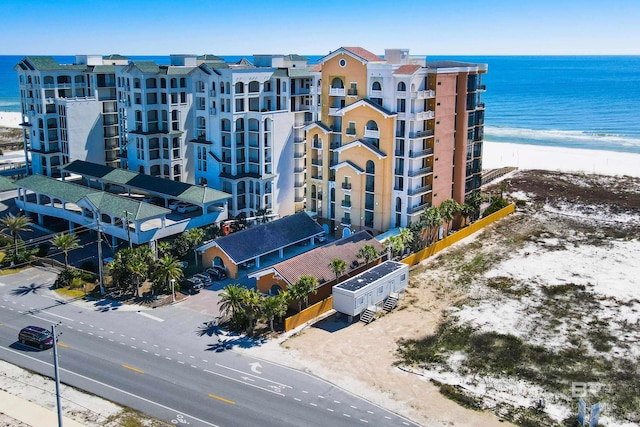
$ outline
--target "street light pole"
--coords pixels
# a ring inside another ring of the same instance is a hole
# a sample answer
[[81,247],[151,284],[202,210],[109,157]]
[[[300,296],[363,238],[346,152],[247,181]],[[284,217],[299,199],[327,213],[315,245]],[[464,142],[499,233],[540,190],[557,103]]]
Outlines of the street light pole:
[[175,279],[170,279],[172,294],[172,302],[175,302]]
[[60,389],[59,372],[58,365],[57,344],[57,340],[55,328],[53,324],[51,328],[53,340],[53,347],[54,369],[55,383],[56,395],[57,411],[58,423],[58,427],[62,427],[63,425],[62,410],[60,400]]
[[129,212],[125,210],[124,212],[126,221],[127,239],[128,239],[129,249],[133,248],[132,247],[132,245],[130,233],[130,226],[128,218]]
[[100,225],[100,216],[98,215],[97,222],[98,244],[98,259],[99,279],[100,295],[104,295],[103,271],[103,264],[102,243]]

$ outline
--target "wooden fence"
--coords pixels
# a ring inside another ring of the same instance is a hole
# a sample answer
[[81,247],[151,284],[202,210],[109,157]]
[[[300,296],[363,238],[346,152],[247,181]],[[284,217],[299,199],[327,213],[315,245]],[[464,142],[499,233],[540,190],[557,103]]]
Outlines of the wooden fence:
[[286,332],[296,328],[297,327],[304,324],[309,321],[316,318],[332,309],[332,296],[329,297],[311,306],[292,316],[286,318],[284,328]]
[[511,204],[506,207],[490,215],[475,222],[464,228],[459,230],[443,239],[416,253],[412,254],[400,261],[410,266],[414,265],[435,254],[478,231],[490,224],[512,213],[515,209],[515,204]]

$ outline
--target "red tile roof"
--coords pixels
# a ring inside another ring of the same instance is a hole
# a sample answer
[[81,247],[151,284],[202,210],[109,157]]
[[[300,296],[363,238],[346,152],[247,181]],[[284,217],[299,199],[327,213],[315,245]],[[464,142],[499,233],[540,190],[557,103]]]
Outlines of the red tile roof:
[[359,57],[367,61],[384,61],[384,59],[365,49],[360,47],[342,47],[342,48]]
[[329,268],[329,264],[334,258],[342,259],[347,264],[346,274],[352,269],[352,262],[357,261],[361,263],[365,260],[359,260],[356,255],[360,249],[366,245],[371,245],[379,252],[383,251],[383,246],[366,231],[360,231],[349,236],[299,255],[272,266],[286,281],[292,284],[298,281],[301,276],[306,275],[310,275],[316,277],[320,285],[324,283],[335,279],[335,273]]
[[421,66],[419,65],[403,65],[394,71],[394,74],[402,74],[407,75],[415,73],[417,70],[421,68]]
[[319,64],[315,66],[311,69],[311,72],[320,72],[322,70],[322,66],[323,65]]

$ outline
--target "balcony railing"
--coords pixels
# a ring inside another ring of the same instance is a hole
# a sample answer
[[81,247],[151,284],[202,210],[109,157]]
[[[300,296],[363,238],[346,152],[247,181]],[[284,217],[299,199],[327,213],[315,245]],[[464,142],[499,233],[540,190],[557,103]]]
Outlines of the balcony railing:
[[382,98],[383,96],[383,91],[381,90],[371,90],[370,97],[373,98]]
[[294,158],[298,159],[306,157],[305,156],[305,152],[294,152]]
[[434,136],[434,130],[430,129],[429,130],[425,130],[413,132],[410,133],[410,138],[419,138],[430,137]]
[[322,159],[312,159],[311,163],[312,163],[313,166],[317,166],[319,167],[323,165],[323,163]]
[[407,208],[407,214],[412,215],[418,213],[431,206],[431,202],[427,202],[416,206],[410,207]]
[[346,200],[342,200],[341,205],[344,208],[351,208],[351,201]]
[[485,104],[483,103],[478,103],[476,107],[476,109],[483,109],[485,108]]
[[329,90],[329,96],[345,96],[345,88],[338,88],[330,87]]
[[427,99],[434,98],[435,96],[435,91],[431,90],[421,90],[423,91],[419,91],[411,93],[411,98],[414,99]]
[[365,129],[364,132],[364,137],[367,138],[380,138],[380,131],[377,129]]
[[477,86],[477,91],[486,91],[486,85],[482,84]]
[[433,154],[433,149],[431,148],[426,148],[428,149],[413,151],[415,150],[410,150],[409,153],[409,157],[412,158],[416,158],[425,157]]
[[419,112],[410,114],[410,118],[414,120],[425,120],[434,119],[435,115],[433,111],[427,110],[428,111]]
[[428,175],[426,174],[432,173],[433,169],[432,167],[424,167],[419,169],[407,172],[409,177],[414,177],[424,175]]
[[431,185],[428,185],[417,188],[408,190],[408,195],[413,196],[423,194],[432,191],[432,187]]
[[350,90],[349,88],[347,94],[350,96],[357,96],[358,94],[358,93],[357,89],[351,88]]
[[356,129],[354,128],[347,128],[346,130],[346,134],[351,136],[355,136],[356,134]]
[[333,116],[337,115],[340,108],[334,107],[330,108],[328,114],[332,116]]
[[350,183],[342,183],[341,188],[344,190],[351,190],[352,188],[352,184]]
[[294,143],[297,144],[303,144],[305,143],[305,139],[301,137],[298,137],[294,138]]
[[342,218],[341,219],[341,225],[351,225],[351,219],[349,218],[344,217]]

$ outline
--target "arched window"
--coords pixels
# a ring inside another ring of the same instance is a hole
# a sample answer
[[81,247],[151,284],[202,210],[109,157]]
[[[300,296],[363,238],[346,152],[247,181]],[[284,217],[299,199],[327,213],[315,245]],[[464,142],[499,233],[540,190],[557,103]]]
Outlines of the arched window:
[[53,85],[54,83],[54,78],[51,76],[45,76],[44,79],[44,84],[47,85]]
[[380,82],[375,81],[377,82],[373,82],[372,86],[372,90],[377,91],[383,90],[382,89]]
[[231,93],[230,87],[230,83],[228,82],[226,82],[226,93],[229,94]]
[[238,131],[243,131],[244,129],[244,119],[242,118],[238,118],[235,122],[235,130]]
[[251,131],[258,132],[259,130],[259,124],[260,124],[259,120],[252,118],[251,117],[248,121],[248,130]]
[[333,79],[331,86],[333,88],[343,89],[344,88],[344,84],[342,80],[338,77],[337,77]]
[[231,123],[229,119],[222,119],[221,122],[221,127],[222,131],[224,131],[229,132],[231,129]]
[[406,86],[404,82],[399,82],[397,86],[397,91],[402,92],[406,91]]
[[373,161],[369,160],[366,164],[366,174],[375,174],[375,165]]
[[160,81],[160,87],[162,88],[166,88],[166,78],[161,78]]
[[147,89],[148,88],[156,88],[156,82],[155,78],[147,78],[145,84]]
[[184,78],[180,78],[180,87],[182,88],[186,88],[186,78],[182,77]]
[[376,122],[372,120],[371,120],[367,122],[366,129],[369,130],[374,130],[374,131],[378,130],[378,127]]
[[139,78],[134,78],[134,88],[139,88],[141,87],[141,83]]
[[402,201],[400,197],[397,197],[396,200],[395,208],[396,212],[401,212],[402,208]]
[[175,78],[171,78],[170,83],[170,87],[173,88],[177,88],[177,79]]
[[244,93],[244,84],[241,82],[239,82],[235,84],[235,93],[237,94]]
[[212,81],[211,88],[214,92],[216,89],[216,83],[214,82],[213,83]]
[[249,93],[256,93],[260,91],[260,85],[258,81],[251,81],[249,84]]

